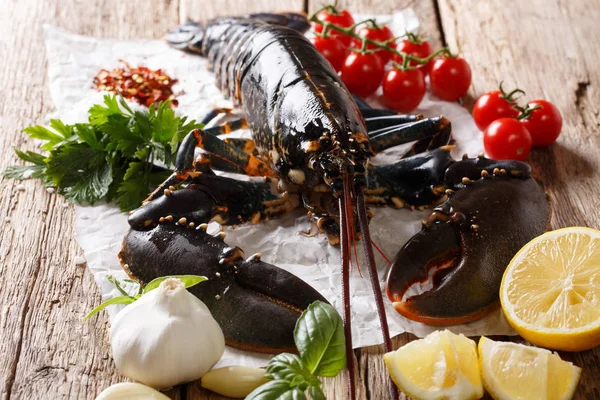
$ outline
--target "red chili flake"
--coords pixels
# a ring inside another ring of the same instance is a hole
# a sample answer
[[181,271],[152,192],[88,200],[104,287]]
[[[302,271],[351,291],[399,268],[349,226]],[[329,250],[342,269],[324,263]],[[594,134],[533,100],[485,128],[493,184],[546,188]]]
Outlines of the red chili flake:
[[94,86],[98,91],[107,91],[119,94],[128,99],[132,99],[142,105],[149,106],[156,102],[170,100],[173,107],[178,106],[178,102],[175,98],[181,93],[174,94],[171,87],[179,81],[170,77],[162,69],[152,70],[143,66],[132,68],[128,63],[123,60],[118,60],[125,65],[123,68],[116,68],[111,71],[104,69],[100,70],[93,80]]

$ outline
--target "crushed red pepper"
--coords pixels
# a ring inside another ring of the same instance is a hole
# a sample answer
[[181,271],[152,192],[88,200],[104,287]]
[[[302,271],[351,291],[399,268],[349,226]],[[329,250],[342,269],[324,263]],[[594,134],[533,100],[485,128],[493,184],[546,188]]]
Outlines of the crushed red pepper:
[[173,93],[172,86],[179,81],[170,77],[161,69],[156,70],[152,70],[144,66],[132,67],[124,60],[118,60],[125,65],[123,68],[116,68],[111,71],[104,69],[100,70],[93,80],[94,86],[98,91],[107,91],[119,94],[128,99],[133,99],[142,105],[149,106],[157,102],[162,101],[170,100],[173,107],[178,106],[178,101],[174,98],[178,95]]

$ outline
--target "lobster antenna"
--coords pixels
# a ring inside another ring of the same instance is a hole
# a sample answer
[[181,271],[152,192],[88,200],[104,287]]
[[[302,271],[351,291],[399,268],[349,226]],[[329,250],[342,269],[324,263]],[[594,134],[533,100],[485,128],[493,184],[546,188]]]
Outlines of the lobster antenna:
[[[383,300],[376,267],[368,223],[366,207],[362,191],[359,191],[357,198],[357,205],[360,228],[363,235],[363,246],[367,261],[372,289],[375,297],[383,338],[386,352],[390,352],[393,350]],[[398,399],[398,389],[390,377],[389,382],[390,399]]]
[[[352,203],[352,193],[350,190],[350,175],[346,172],[344,176],[343,186],[344,196],[346,200],[345,203],[345,213],[347,224],[346,230],[348,239],[354,251],[354,256],[356,264],[360,277],[363,278],[361,270],[357,253],[355,236],[355,228],[354,213]],[[349,256],[350,270],[352,265],[352,254],[353,253],[349,252]]]
[[391,265],[391,261],[389,259],[384,253],[377,245],[372,239],[371,242],[371,243],[377,251],[384,259],[389,265]]
[[350,249],[350,239],[348,236],[348,225],[347,204],[352,201],[346,195],[347,181],[344,179],[344,195],[339,197],[340,231],[341,260],[342,278],[343,319],[344,325],[346,354],[348,374],[349,392],[350,400],[355,400],[356,396],[355,381],[355,370],[353,353],[351,324],[350,303],[349,273],[350,275],[349,261],[351,256]]

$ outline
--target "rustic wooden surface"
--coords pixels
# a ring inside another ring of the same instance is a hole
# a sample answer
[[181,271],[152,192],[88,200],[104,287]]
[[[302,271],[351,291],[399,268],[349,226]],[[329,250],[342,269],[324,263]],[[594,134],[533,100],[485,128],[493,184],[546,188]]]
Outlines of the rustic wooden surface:
[[[452,50],[459,50],[469,62],[473,71],[472,98],[494,88],[503,79],[509,87],[519,86],[532,98],[548,98],[558,106],[564,117],[563,133],[557,144],[547,149],[533,151],[531,161],[537,176],[544,181],[553,199],[553,228],[577,225],[600,227],[600,91],[600,54],[597,50],[600,45],[600,6],[596,0],[478,1],[458,0],[348,0],[339,3],[355,12],[389,12],[408,6],[413,7],[420,19],[423,33],[437,45],[448,43]],[[80,252],[72,232],[73,212],[58,195],[47,193],[38,182],[24,182],[24,191],[17,190],[14,182],[2,178],[0,189],[0,378],[1,399],[75,398],[92,399],[105,387],[125,379],[115,371],[108,344],[108,322],[104,314],[82,325],[82,316],[101,301],[92,277],[85,267],[75,265],[75,258]],[[158,38],[181,20],[275,9],[314,10],[321,5],[321,0],[258,0],[254,1],[178,0],[108,0],[93,2],[73,0],[2,0],[0,48],[3,59],[0,75],[3,97],[0,107],[1,132],[0,137],[0,169],[17,162],[11,148],[34,148],[20,131],[22,127],[42,122],[53,108],[47,85],[42,23],[51,23],[77,33],[122,39]],[[361,380],[360,398],[371,399],[387,398],[381,346],[356,351]],[[600,347],[586,352],[560,355],[584,368],[576,399],[600,399]],[[218,399],[194,383],[168,392],[173,398]],[[346,399],[345,377],[326,380],[325,391],[329,399]],[[393,340],[398,347],[412,339],[412,335],[401,335]],[[465,105],[473,104],[467,97]]]

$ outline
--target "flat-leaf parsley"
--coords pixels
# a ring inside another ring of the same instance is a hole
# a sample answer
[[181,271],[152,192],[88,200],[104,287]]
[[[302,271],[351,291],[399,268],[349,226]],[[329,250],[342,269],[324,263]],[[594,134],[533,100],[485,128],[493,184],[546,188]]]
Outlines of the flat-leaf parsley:
[[[187,133],[194,129],[201,129],[202,125],[183,117],[177,117],[167,101],[151,105],[147,111],[134,111],[122,100],[113,95],[105,95],[103,104],[96,104],[90,108],[88,122],[69,125],[54,119],[50,121],[50,128],[37,125],[23,129],[30,137],[45,141],[40,147],[50,154],[16,150],[17,157],[29,164],[22,166],[10,166],[4,172],[4,176],[21,180],[31,178],[41,179],[45,186],[55,186],[69,201],[92,204],[99,201],[116,201],[122,211],[128,211],[138,207],[152,189],[166,178],[174,164],[178,146]],[[167,168],[156,165],[157,160]]]

